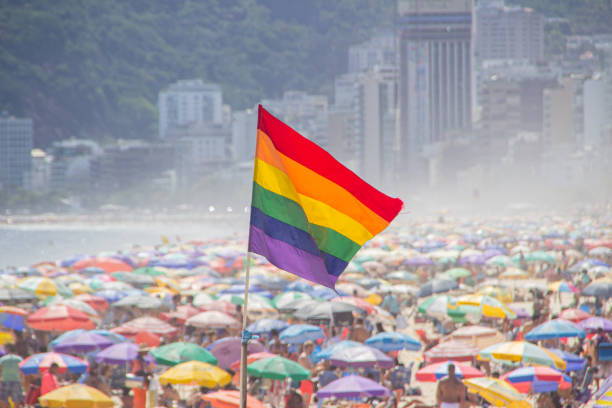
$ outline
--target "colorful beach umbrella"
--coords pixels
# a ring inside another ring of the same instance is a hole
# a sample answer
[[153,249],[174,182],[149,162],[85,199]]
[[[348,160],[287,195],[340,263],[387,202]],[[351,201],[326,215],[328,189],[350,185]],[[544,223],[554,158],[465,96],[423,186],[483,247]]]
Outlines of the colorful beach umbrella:
[[450,360],[465,362],[472,361],[478,352],[478,349],[467,343],[455,340],[444,342],[433,347],[424,353],[425,360],[432,363]]
[[493,405],[497,407],[528,408],[532,407],[518,391],[508,383],[498,378],[484,377],[480,377],[463,380],[464,384],[466,385],[469,392],[478,394],[479,395]]
[[451,340],[460,341],[471,345],[477,349],[481,349],[496,344],[500,343],[505,341],[505,337],[498,331],[490,327],[474,325],[470,326],[466,326],[458,328],[446,337],[446,341]]
[[511,341],[502,343],[488,347],[480,351],[477,356],[479,360],[489,360],[493,358],[500,361],[506,361],[527,364],[538,364],[557,368],[562,370],[566,369],[566,362],[551,352],[534,344],[523,341]]
[[184,342],[175,342],[155,348],[150,353],[155,359],[157,363],[169,366],[173,366],[180,363],[190,361],[198,361],[208,363],[213,365],[217,365],[217,358],[206,349],[196,344]]
[[587,334],[579,326],[572,322],[561,319],[553,319],[537,326],[530,331],[525,336],[525,340],[536,341],[557,338],[562,338],[575,337],[584,338]]
[[311,359],[316,362],[323,360],[328,360],[335,352],[349,348],[360,346],[364,345],[361,343],[349,340],[344,340],[333,344],[319,351],[313,352]]
[[578,293],[579,291],[576,287],[565,280],[559,280],[561,281],[554,282],[548,285],[549,290],[560,293]]
[[446,377],[448,374],[448,368],[451,364],[455,366],[455,376],[460,379],[465,379],[486,376],[481,371],[469,365],[449,360],[450,361],[441,362],[428,365],[418,370],[415,374],[416,381],[427,382],[435,382],[442,378]]
[[526,367],[520,367],[505,374],[500,378],[509,383],[520,392],[524,394],[531,392],[539,393],[556,391],[562,382],[572,382],[569,378],[559,371],[550,367],[542,366],[530,366]]
[[193,316],[187,319],[185,324],[188,325],[200,328],[209,328],[213,329],[226,328],[239,328],[241,324],[237,319],[225,313],[216,311],[206,311]]
[[231,382],[231,375],[224,370],[214,365],[208,363],[197,361],[189,361],[183,363],[177,364],[160,375],[159,380],[161,384],[188,384],[199,385],[208,388],[215,388],[219,386],[223,387]]
[[284,380],[288,378],[294,381],[301,381],[310,378],[310,372],[298,363],[280,356],[264,358],[247,365],[247,371],[249,375],[260,378],[265,378],[277,380]]
[[331,382],[317,391],[317,396],[319,399],[330,398],[354,398],[377,397],[387,396],[391,393],[388,389],[373,380],[356,375],[349,375]]
[[589,318],[592,317],[590,314],[580,309],[574,308],[564,309],[560,314],[559,317],[566,320],[576,323]]
[[[224,369],[229,368],[231,364],[240,358],[241,350],[241,337],[225,337],[214,342],[207,347],[207,350],[211,352],[218,360],[218,366]],[[253,340],[248,342],[248,353],[250,354],[264,351],[264,346],[258,341]]]
[[114,401],[105,394],[97,389],[83,384],[72,384],[67,386],[61,387],[47,393],[39,398],[39,402],[43,407],[58,408],[62,407],[73,408],[110,408],[114,407]]
[[280,332],[290,326],[286,321],[277,319],[261,319],[256,321],[247,327],[247,330],[254,334],[259,335],[269,333],[273,330]]
[[20,368],[23,373],[27,375],[36,374],[40,374],[46,370],[48,370],[53,363],[57,363],[59,368],[59,372],[63,373],[67,370],[73,373],[80,374],[86,372],[88,368],[88,363],[85,361],[73,356],[67,354],[51,352],[41,353],[30,355],[20,363]]
[[76,271],[80,271],[80,270],[93,267],[98,268],[103,270],[107,273],[118,272],[122,271],[125,272],[130,272],[134,269],[132,266],[121,260],[115,258],[107,257],[92,257],[79,260],[72,264],[72,269]]
[[585,359],[575,354],[571,353],[558,349],[547,349],[551,352],[566,362],[566,367],[565,371],[578,371],[582,369],[586,363]]
[[21,289],[26,290],[34,294],[38,297],[42,299],[53,296],[60,295],[64,297],[72,297],[72,291],[58,280],[51,279],[43,277],[30,277],[22,280],[18,283],[17,287]]
[[285,342],[291,344],[302,344],[309,340],[313,341],[325,337],[321,327],[312,325],[302,324],[296,324],[298,325],[293,325],[284,330],[280,334],[280,339]]
[[590,333],[597,332],[600,328],[605,332],[612,332],[612,321],[601,317],[590,317],[586,319],[581,321],[577,325],[582,329]]
[[76,329],[94,329],[95,325],[88,315],[80,311],[64,305],[55,305],[39,309],[27,318],[26,323],[34,329],[44,331],[52,331],[63,332]]
[[420,342],[402,333],[396,332],[381,332],[369,338],[365,342],[366,345],[380,350],[386,352],[401,350],[406,349],[404,350],[418,351],[423,346]]
[[74,333],[73,335],[64,337],[58,342],[54,344],[53,349],[55,352],[70,353],[83,353],[103,349],[114,344],[110,339],[101,335],[88,331]]
[[24,309],[12,306],[0,306],[0,324],[6,328],[19,331],[22,331],[24,327],[24,318],[29,312]]
[[[212,408],[240,408],[240,392],[231,390],[219,390],[202,395],[202,399],[210,403]],[[265,408],[265,405],[259,400],[247,393],[246,408]]]
[[109,364],[124,364],[132,361],[136,359],[138,355],[139,346],[137,344],[130,342],[125,342],[112,345],[97,353],[95,358],[97,362]]
[[457,305],[462,306],[473,306],[478,308],[482,316],[492,318],[507,318],[512,319],[516,318],[516,314],[509,308],[500,301],[492,297],[484,295],[467,295],[457,298]]
[[162,335],[168,335],[176,332],[178,330],[171,325],[157,318],[149,316],[145,316],[143,317],[137,318],[127,322],[123,326],[129,329],[133,329],[137,331],[147,331],[155,334]]
[[332,354],[329,359],[332,364],[339,367],[351,367],[355,368],[362,367],[371,367],[376,366],[384,368],[389,368],[393,366],[393,359],[377,349],[372,347],[362,345],[362,346],[353,347],[337,351]]

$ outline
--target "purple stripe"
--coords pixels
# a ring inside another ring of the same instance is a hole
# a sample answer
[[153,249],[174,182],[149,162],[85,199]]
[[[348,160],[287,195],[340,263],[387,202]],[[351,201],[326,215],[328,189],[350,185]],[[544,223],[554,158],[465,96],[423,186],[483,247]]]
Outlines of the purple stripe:
[[337,278],[327,273],[325,265],[322,258],[297,248],[282,241],[272,238],[267,235],[260,229],[251,224],[249,238],[249,251],[263,256],[270,262],[281,269],[311,281],[333,289]]

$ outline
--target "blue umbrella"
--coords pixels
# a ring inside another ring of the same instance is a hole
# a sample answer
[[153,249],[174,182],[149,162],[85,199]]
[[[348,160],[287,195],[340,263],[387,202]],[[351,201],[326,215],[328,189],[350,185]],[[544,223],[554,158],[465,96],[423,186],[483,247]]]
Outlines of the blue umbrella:
[[311,360],[316,363],[322,360],[326,360],[330,358],[333,353],[346,349],[353,347],[361,346],[364,344],[349,340],[345,340],[334,344],[322,350],[315,352],[311,356]]
[[584,366],[586,362],[585,359],[577,355],[558,349],[549,349],[552,353],[556,355],[562,359],[566,362],[566,371],[580,371]]
[[24,327],[24,323],[23,318],[21,315],[12,314],[8,313],[0,313],[0,325],[1,325],[9,329],[17,330],[18,331],[22,331]]
[[108,347],[114,343],[106,337],[87,331],[79,333],[75,333],[62,339],[54,345],[54,351],[57,352],[67,353],[74,352],[88,352]]
[[336,291],[326,287],[318,287],[318,288],[309,292],[308,293],[314,298],[320,298],[326,300],[330,300],[336,297],[340,296],[347,295],[347,294],[340,290]]
[[525,335],[526,340],[534,341],[557,338],[576,337],[584,338],[586,335],[585,331],[583,330],[575,324],[569,321],[561,319],[553,319],[537,326]]
[[280,333],[280,339],[285,342],[291,344],[301,344],[309,340],[313,341],[324,337],[324,334],[321,328],[317,326],[304,324],[299,324],[297,325],[293,325],[287,328]]
[[420,342],[404,334],[396,332],[381,332],[371,337],[365,341],[366,345],[376,348],[384,352],[395,351],[404,349],[414,351],[418,351],[422,346]]
[[313,286],[309,284],[302,281],[294,281],[286,286],[286,291],[295,291],[309,293],[313,291]]
[[272,330],[276,330],[280,332],[290,326],[288,323],[282,320],[276,319],[260,319],[247,327],[247,330],[254,334],[262,334],[271,332]]

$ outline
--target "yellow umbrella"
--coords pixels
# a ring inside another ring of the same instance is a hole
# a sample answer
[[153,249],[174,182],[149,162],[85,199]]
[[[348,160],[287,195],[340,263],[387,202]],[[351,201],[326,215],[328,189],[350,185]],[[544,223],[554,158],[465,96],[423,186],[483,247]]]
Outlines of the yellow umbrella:
[[374,294],[370,294],[367,298],[363,299],[372,305],[377,305],[381,304],[383,300],[380,295],[373,293]]
[[10,344],[14,344],[15,340],[14,336],[11,332],[7,331],[0,331],[0,345]]
[[532,406],[518,391],[509,384],[502,380],[496,378],[486,377],[478,377],[464,380],[464,383],[467,387],[469,392],[478,394],[490,403],[498,407],[527,408],[531,408]]
[[594,405],[595,406],[599,407],[600,406],[612,406],[612,390],[608,390],[602,395],[597,399]]
[[546,349],[525,341],[511,341],[497,344],[481,350],[476,357],[480,360],[489,360],[493,358],[498,360],[515,362],[525,364],[536,364],[543,365],[564,370],[566,369],[566,362],[555,354]]
[[93,290],[88,286],[80,282],[73,282],[68,285],[69,289],[76,295],[80,294],[93,293]]
[[474,306],[479,307],[483,316],[494,318],[516,318],[516,314],[498,300],[489,296],[477,295],[466,295],[457,299],[457,305]]
[[152,286],[144,289],[146,292],[152,295],[162,296],[162,297],[167,295],[172,296],[176,293],[170,289],[169,288],[156,286]]
[[52,391],[39,398],[39,402],[43,407],[58,408],[112,408],[115,404],[110,398],[100,391],[90,386],[79,384],[72,384]]
[[180,287],[177,281],[166,276],[162,275],[161,275],[154,278],[155,283],[159,286],[168,288],[176,293],[180,292]]
[[511,303],[513,299],[512,293],[508,289],[494,286],[487,286],[477,292],[478,295],[482,295],[491,297],[496,299],[503,303]]
[[230,374],[220,368],[207,363],[196,361],[189,361],[177,365],[167,370],[159,377],[159,381],[163,384],[171,383],[172,384],[197,384],[209,388],[214,388],[218,386],[225,386],[231,382],[231,378]]

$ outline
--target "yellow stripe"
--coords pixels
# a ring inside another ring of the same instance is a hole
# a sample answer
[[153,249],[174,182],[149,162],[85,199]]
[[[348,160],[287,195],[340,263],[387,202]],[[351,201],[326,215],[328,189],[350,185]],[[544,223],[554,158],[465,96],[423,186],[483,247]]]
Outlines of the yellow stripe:
[[361,224],[345,214],[326,204],[297,192],[287,174],[260,159],[256,158],[255,163],[254,181],[264,188],[299,203],[302,207],[310,223],[330,228],[342,234],[359,245],[362,245],[374,236]]
[[292,181],[297,192],[329,205],[360,223],[374,235],[385,229],[389,223],[365,205],[349,192],[342,187],[290,158],[277,151],[269,137],[263,131],[259,130],[257,144],[256,157],[286,173]]

